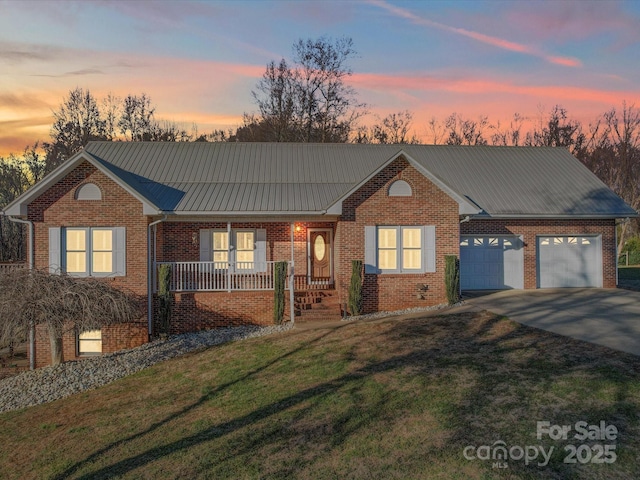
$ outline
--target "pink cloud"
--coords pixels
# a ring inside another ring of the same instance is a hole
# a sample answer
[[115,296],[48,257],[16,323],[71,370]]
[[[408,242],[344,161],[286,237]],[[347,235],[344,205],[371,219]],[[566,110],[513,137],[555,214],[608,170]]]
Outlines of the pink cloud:
[[575,58],[550,55],[534,47],[473,31],[448,25],[430,20],[415,14],[406,9],[394,6],[383,0],[368,0],[368,3],[379,7],[398,17],[408,20],[415,24],[427,27],[438,29],[459,35],[502,49],[520,53],[540,58],[550,63],[571,67],[578,67],[582,66],[580,60]]
[[640,90],[610,90],[562,85],[521,85],[511,82],[488,79],[459,78],[411,75],[354,74],[352,78],[354,85],[364,88],[379,91],[403,91],[410,90],[431,93],[435,91],[445,91],[471,95],[483,95],[491,93],[512,94],[541,98],[554,99],[559,104],[564,100],[575,100],[607,104],[616,104],[625,99],[640,98]]

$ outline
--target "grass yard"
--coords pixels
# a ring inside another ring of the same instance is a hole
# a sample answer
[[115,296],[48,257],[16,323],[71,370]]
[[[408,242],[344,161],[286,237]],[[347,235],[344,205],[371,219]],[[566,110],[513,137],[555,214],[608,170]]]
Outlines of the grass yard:
[[[314,330],[302,330],[216,347],[161,364],[97,390],[91,391],[49,404],[0,415],[0,477],[10,479],[78,478],[87,479],[125,478],[134,479],[186,478],[239,479],[275,478],[288,479],[435,479],[549,478],[622,479],[640,478],[640,358],[525,327],[486,312],[421,317],[417,315],[338,325]],[[462,454],[466,446],[492,446],[500,440],[508,447],[542,446],[555,449],[547,466],[512,458],[493,469],[493,461],[469,460]],[[619,429],[617,440],[574,440],[572,431],[568,440],[536,439],[536,421],[573,426],[580,420],[598,426],[601,420]],[[566,444],[584,445],[579,459],[598,458],[596,444],[615,444],[615,463],[564,464]]]

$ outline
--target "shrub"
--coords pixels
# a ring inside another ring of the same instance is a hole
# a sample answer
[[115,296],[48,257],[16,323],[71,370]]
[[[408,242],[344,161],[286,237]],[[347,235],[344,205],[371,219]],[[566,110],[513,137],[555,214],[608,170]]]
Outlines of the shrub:
[[171,266],[166,264],[159,265],[158,274],[158,307],[159,329],[159,333],[166,335],[168,335],[170,331],[171,317],[171,308],[172,296],[170,291],[171,275]]
[[285,285],[288,265],[287,261],[275,262],[274,269],[274,323],[278,325],[281,324],[284,317],[285,303]]
[[452,305],[460,301],[460,274],[459,259],[454,255],[445,255],[445,283],[447,299],[449,304]]
[[350,314],[356,316],[361,314],[363,305],[362,288],[362,272],[363,262],[360,260],[352,260],[352,272],[348,295],[348,310]]

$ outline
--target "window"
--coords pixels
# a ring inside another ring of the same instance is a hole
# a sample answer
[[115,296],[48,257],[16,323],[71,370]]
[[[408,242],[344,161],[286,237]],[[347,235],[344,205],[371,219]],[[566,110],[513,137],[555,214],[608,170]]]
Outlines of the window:
[[97,329],[97,330],[84,331],[78,335],[78,355],[81,356],[98,355],[102,353],[102,339],[101,330]]
[[239,272],[263,272],[267,270],[266,255],[266,229],[234,229],[230,231],[226,229],[200,229],[200,262],[214,262],[215,269],[230,269]]
[[229,256],[229,236],[227,231],[213,231],[213,262],[215,262],[215,268],[224,269],[228,268]]
[[253,231],[236,231],[236,270],[252,270],[254,267],[254,254],[255,246],[254,237],[255,235]]
[[395,180],[389,187],[388,192],[388,196],[412,196],[412,189],[409,183],[403,180]]
[[374,226],[365,228],[365,273],[412,273],[435,272],[435,226]]
[[75,197],[76,200],[102,200],[102,193],[99,187],[92,183],[87,183],[82,185],[76,190]]
[[121,227],[51,227],[49,231],[49,258],[50,272],[55,273],[65,272],[75,276],[124,276],[126,272],[126,253],[125,228]]

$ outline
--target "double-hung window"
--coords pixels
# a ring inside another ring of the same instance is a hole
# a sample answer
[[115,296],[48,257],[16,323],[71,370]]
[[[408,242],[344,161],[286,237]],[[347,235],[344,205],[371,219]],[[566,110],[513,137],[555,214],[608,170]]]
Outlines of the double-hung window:
[[435,271],[435,226],[366,226],[365,231],[365,273],[419,273]]
[[230,269],[236,272],[266,272],[266,229],[235,229],[231,230],[203,229],[200,232],[200,261],[207,262],[213,261],[215,269]]
[[213,256],[212,258],[216,269],[227,269],[229,265],[229,236],[227,231],[213,231],[212,236]]
[[254,270],[255,246],[255,231],[236,231],[236,270]]
[[63,227],[49,229],[49,258],[50,272],[63,272],[75,276],[124,276],[126,272],[126,252],[125,231],[124,227]]

